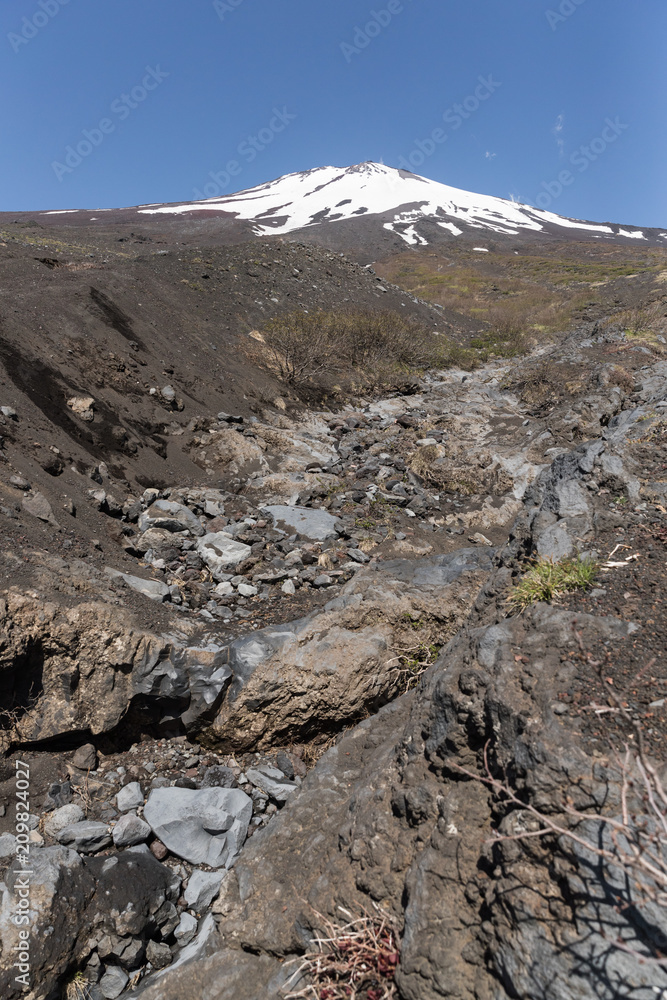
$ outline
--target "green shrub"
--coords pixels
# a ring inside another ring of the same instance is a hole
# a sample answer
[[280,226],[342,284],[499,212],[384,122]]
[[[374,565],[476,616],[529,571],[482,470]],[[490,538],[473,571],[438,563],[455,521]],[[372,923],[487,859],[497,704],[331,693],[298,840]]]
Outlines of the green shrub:
[[507,601],[514,610],[523,610],[531,604],[542,601],[550,601],[564,594],[587,588],[593,581],[598,571],[598,563],[578,557],[555,562],[551,559],[539,558],[517,584]]

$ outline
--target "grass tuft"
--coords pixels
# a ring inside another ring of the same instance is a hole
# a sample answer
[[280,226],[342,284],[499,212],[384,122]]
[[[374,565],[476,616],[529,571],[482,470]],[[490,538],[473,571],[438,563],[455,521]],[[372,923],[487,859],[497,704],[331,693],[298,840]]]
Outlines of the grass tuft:
[[586,589],[594,580],[599,568],[596,562],[578,557],[557,562],[543,558],[537,559],[531,568],[521,579],[508,599],[508,603],[516,610],[522,611],[531,604],[539,602],[548,602],[560,596],[581,589]]

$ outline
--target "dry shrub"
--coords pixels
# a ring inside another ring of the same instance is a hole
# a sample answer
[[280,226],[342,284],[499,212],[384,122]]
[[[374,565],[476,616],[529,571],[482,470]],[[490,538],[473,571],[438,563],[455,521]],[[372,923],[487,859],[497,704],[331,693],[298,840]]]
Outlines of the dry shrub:
[[394,979],[399,960],[398,935],[392,918],[374,904],[373,909],[356,918],[345,908],[337,907],[345,920],[332,920],[317,913],[323,931],[312,939],[313,949],[306,954],[290,981],[308,979],[309,984],[285,995],[287,1000],[392,1000],[398,996]]
[[262,343],[253,345],[256,359],[301,395],[315,394],[320,396],[404,388],[427,369],[449,365],[457,355],[456,347],[447,339],[414,320],[405,318],[393,311],[347,310],[309,313],[295,312],[274,318],[263,330]]

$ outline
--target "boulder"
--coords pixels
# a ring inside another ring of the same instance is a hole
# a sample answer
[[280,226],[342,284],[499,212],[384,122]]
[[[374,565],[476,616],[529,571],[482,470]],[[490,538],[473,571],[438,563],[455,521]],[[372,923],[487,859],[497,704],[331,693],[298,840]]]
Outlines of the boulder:
[[86,771],[93,770],[97,767],[98,758],[96,749],[93,744],[85,744],[76,750],[72,758],[72,762],[73,766],[80,770]]
[[234,679],[208,732],[223,750],[240,751],[310,740],[313,734],[345,725],[390,700],[400,689],[402,680],[394,650],[401,644],[414,646],[414,630],[408,622],[423,620],[420,636],[422,642],[441,641],[462,623],[491,567],[494,550],[468,548],[447,555],[418,560],[393,560],[364,567],[325,608],[297,621],[254,631],[230,643],[227,659]]
[[262,508],[273,520],[277,528],[285,530],[288,535],[296,533],[302,537],[314,541],[323,541],[330,538],[336,538],[342,528],[340,519],[323,510],[283,505],[270,505]]
[[152,790],[144,809],[144,816],[154,833],[171,852],[193,864],[206,864],[213,868],[231,865],[237,856],[244,841],[252,814],[252,800],[239,789],[212,788],[197,790],[171,787]]
[[235,541],[231,536],[224,532],[216,532],[205,535],[197,541],[197,551],[202,559],[209,568],[214,578],[219,579],[227,574],[228,569],[235,567],[249,557],[252,551],[251,547],[242,543]]
[[143,532],[151,528],[163,528],[168,531],[187,531],[196,536],[202,536],[204,531],[197,516],[185,505],[167,500],[156,500],[148,509],[139,516],[138,523],[139,529]]

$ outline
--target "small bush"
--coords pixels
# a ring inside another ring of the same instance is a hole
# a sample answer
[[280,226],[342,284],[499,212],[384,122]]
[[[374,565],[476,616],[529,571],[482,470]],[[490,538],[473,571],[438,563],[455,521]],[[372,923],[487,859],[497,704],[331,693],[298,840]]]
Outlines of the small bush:
[[537,559],[532,567],[521,579],[508,599],[508,603],[516,610],[522,610],[534,603],[542,601],[550,601],[562,595],[586,588],[593,582],[599,568],[595,562],[577,557],[559,562],[543,558]]
[[273,318],[262,331],[261,347],[256,347],[257,359],[300,394],[316,394],[322,396],[403,388],[427,369],[449,366],[459,358],[459,350],[449,340],[417,322],[390,311],[350,310],[309,313],[297,312]]

